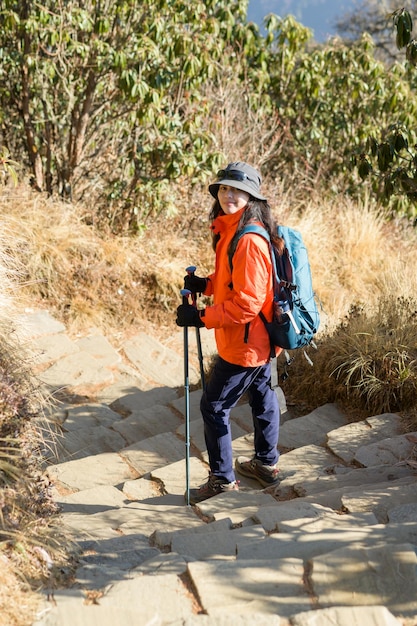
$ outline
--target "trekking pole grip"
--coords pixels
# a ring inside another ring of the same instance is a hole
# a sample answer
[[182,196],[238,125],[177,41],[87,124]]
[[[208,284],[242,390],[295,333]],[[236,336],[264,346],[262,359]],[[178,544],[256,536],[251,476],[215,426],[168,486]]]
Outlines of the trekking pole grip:
[[188,299],[191,294],[191,291],[187,289],[181,289],[180,293],[182,297],[182,303],[185,304],[189,304],[189,303]]
[[[189,266],[185,270],[189,276],[194,276],[197,268],[193,265]],[[197,306],[197,298],[196,294],[192,294],[192,302],[194,306]]]

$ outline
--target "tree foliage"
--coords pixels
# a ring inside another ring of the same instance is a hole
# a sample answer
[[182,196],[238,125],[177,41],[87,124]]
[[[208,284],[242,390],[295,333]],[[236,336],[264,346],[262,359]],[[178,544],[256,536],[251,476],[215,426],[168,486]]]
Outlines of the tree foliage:
[[[332,41],[325,45],[313,45],[311,32],[289,16],[283,19],[271,14],[266,18],[263,36],[256,25],[246,22],[247,0],[197,0],[192,4],[179,0],[62,0],[37,3],[32,0],[4,0],[0,9],[0,143],[31,170],[33,187],[50,194],[57,193],[90,206],[88,219],[118,231],[138,229],[156,211],[169,215],[176,210],[176,188],[171,182],[194,184],[230,157],[248,158],[272,176],[320,179],[326,187],[361,194],[360,179],[372,166],[364,145],[369,137],[376,137],[379,127],[391,129],[397,139],[386,137],[377,143],[390,146],[394,156],[403,136],[408,142],[400,149],[408,160],[415,140],[412,132],[404,133],[403,128],[416,128],[417,108],[412,94],[416,78],[403,63],[389,69],[375,57],[375,46],[368,34],[354,42]],[[403,12],[398,12],[395,25],[404,40],[409,30]],[[389,190],[380,180],[370,183],[378,193]],[[361,169],[351,168],[352,149]],[[388,147],[378,149],[388,159]],[[405,177],[390,180],[394,185]]]
[[[417,64],[417,42],[412,36],[413,24],[412,17],[408,11],[403,8],[393,12],[391,16],[396,32],[396,45],[399,50],[406,48],[406,59],[410,67],[403,72],[409,72],[410,78],[407,82],[410,90],[408,96],[402,102],[402,110],[397,111],[397,117],[391,116],[391,120],[378,126],[374,133],[370,133],[358,154],[354,159],[359,174],[362,180],[370,178],[374,189],[378,197],[387,204],[392,206],[397,213],[401,213],[415,219],[417,214],[416,208],[417,192],[417,145],[415,99],[413,92],[415,87],[415,78],[413,69]],[[393,92],[393,98],[398,99],[398,90]],[[395,72],[395,68],[389,71],[389,75]]]
[[[131,217],[137,210],[137,202],[158,194],[158,184],[192,172],[203,163],[211,169],[217,155],[210,152],[211,137],[201,122],[209,107],[201,96],[201,86],[220,72],[222,58],[233,55],[234,48],[251,53],[248,29],[244,24],[245,2],[205,1],[188,2],[157,0],[102,0],[44,2],[4,0],[0,16],[0,47],[1,51],[0,92],[3,142],[15,153],[26,153],[33,173],[33,183],[38,189],[83,199],[91,192],[91,188],[100,189],[109,206],[121,204]],[[252,40],[256,41],[257,29],[252,29]]]

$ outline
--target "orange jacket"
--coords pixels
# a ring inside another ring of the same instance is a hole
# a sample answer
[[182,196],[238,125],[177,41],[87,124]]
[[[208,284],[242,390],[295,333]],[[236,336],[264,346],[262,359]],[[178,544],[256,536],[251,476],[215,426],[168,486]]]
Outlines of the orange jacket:
[[219,356],[228,362],[246,367],[255,367],[267,363],[270,357],[270,342],[264,324],[258,314],[261,310],[267,319],[272,319],[272,267],[268,243],[260,236],[250,232],[240,239],[233,257],[233,269],[231,273],[228,256],[228,247],[234,235],[242,213],[243,209],[235,214],[218,216],[213,222],[212,227],[214,233],[220,235],[216,250],[215,272],[210,275],[205,295],[213,295],[213,305],[206,307],[203,319],[206,328],[215,328],[215,336]]

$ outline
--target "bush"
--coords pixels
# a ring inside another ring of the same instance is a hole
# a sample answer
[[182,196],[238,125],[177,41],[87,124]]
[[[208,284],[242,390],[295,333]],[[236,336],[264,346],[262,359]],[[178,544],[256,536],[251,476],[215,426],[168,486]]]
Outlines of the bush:
[[288,380],[284,384],[292,396],[309,398],[310,403],[340,402],[345,407],[372,415],[388,412],[417,413],[417,300],[400,296],[381,296],[374,307],[353,306],[344,320],[318,343],[318,352],[310,355],[313,361],[313,368],[305,359],[295,358]]

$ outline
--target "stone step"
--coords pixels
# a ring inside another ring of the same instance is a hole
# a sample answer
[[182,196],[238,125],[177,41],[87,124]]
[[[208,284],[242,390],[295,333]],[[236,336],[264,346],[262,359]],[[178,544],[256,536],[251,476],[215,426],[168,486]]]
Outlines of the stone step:
[[[402,618],[416,615],[416,524],[415,435],[401,435],[399,415],[385,414],[351,424],[335,405],[329,403],[300,418],[291,419],[281,388],[275,388],[282,410],[279,465],[282,479],[278,486],[262,489],[256,481],[239,476],[240,491],[221,494],[194,507],[185,505],[186,470],[183,331],[177,331],[164,343],[141,332],[116,348],[97,334],[71,341],[60,326],[41,315],[33,331],[40,354],[39,367],[47,384],[80,395],[47,413],[51,431],[60,432],[61,462],[48,466],[56,501],[62,506],[62,522],[78,547],[79,561],[72,590],[55,592],[56,605],[47,605],[40,626],[130,624],[151,626],[245,626],[252,623],[282,626],[331,626],[400,626]],[[208,467],[200,410],[201,388],[190,392],[191,451],[188,477],[193,488],[207,479]],[[253,456],[253,421],[250,407],[245,397],[231,413],[234,455]],[[192,385],[200,382],[195,332],[188,333]],[[202,331],[206,367],[210,363],[213,334]]]
[[[130,338],[122,343],[121,349],[129,361],[139,372],[146,373],[147,378],[156,386],[161,385],[172,387],[179,387],[184,384],[184,373],[183,356],[158,341],[154,338],[144,333],[139,333],[135,336]],[[189,369],[189,379],[191,384],[195,384],[199,381],[200,375],[198,370],[190,364]]]
[[59,493],[62,488],[72,491],[80,491],[98,486],[109,485],[117,485],[126,481],[139,477],[138,473],[116,452],[109,452],[94,455],[53,465],[47,468],[47,474]]
[[184,459],[185,453],[185,443],[172,433],[162,433],[135,443],[120,450],[120,456],[137,472],[138,476],[142,476],[154,470],[165,466],[168,464]]
[[[416,570],[417,558],[414,547],[410,544],[378,545],[351,545],[346,540],[346,545],[341,548],[311,556],[311,563],[305,566],[302,559],[284,556],[273,558],[271,553],[263,558],[251,559],[240,558],[239,545],[237,561],[194,561],[187,565],[204,610],[210,615],[215,615],[225,610],[241,610],[274,613],[284,617],[289,617],[299,612],[313,610],[316,600],[321,608],[330,605],[355,606],[363,599],[365,604],[385,606],[396,615],[416,616],[417,600],[415,593],[417,578]],[[261,543],[268,543],[267,538]]]
[[320,446],[325,444],[327,439],[327,433],[346,425],[347,421],[346,416],[340,412],[336,405],[329,403],[318,408],[304,416],[287,421],[281,426],[279,436],[279,444],[280,448],[289,449],[305,446],[307,443]]
[[317,556],[348,546],[361,544],[369,546],[379,544],[392,546],[403,541],[414,542],[416,538],[416,524],[402,525],[395,524],[390,527],[383,525],[362,526],[350,525],[346,520],[346,524],[333,527],[326,527],[316,532],[306,532],[302,530],[275,533],[253,542],[247,541],[237,545],[237,558],[247,560],[251,559],[286,558],[292,557],[299,558],[306,562]]
[[119,433],[127,443],[131,445],[138,442],[159,434],[176,431],[182,421],[171,409],[163,405],[155,405],[146,409],[133,411],[129,416],[124,419],[117,421],[113,424],[113,429]]
[[400,430],[400,419],[399,415],[386,413],[379,416],[352,423],[333,431],[329,432],[327,444],[330,449],[346,463],[351,463],[355,458],[356,451],[361,447],[367,445],[377,442],[388,437],[393,437],[399,434]]
[[388,483],[402,478],[415,476],[415,472],[412,468],[405,465],[401,466],[400,465],[394,466],[383,465],[381,466],[373,466],[369,468],[339,468],[338,473],[331,475],[322,475],[304,476],[302,482],[292,485],[297,496],[302,497],[335,489],[340,489],[346,487],[359,487],[363,485],[376,485],[379,483]]

